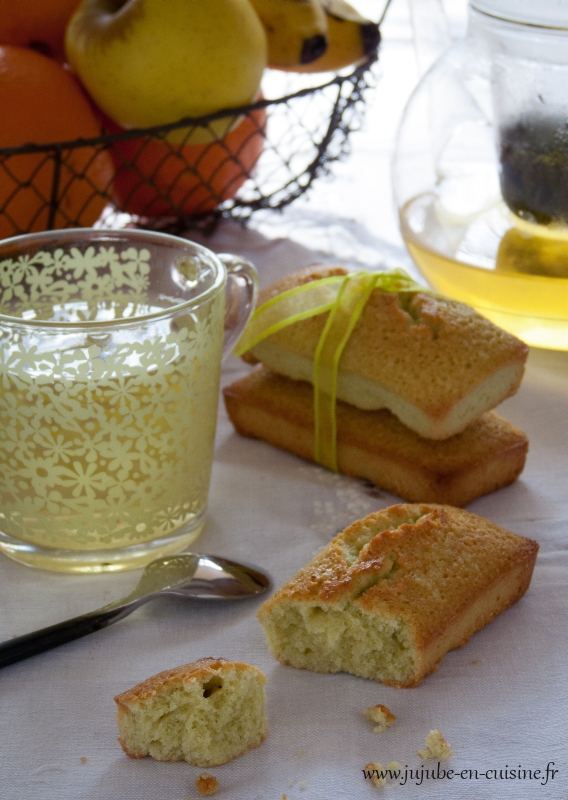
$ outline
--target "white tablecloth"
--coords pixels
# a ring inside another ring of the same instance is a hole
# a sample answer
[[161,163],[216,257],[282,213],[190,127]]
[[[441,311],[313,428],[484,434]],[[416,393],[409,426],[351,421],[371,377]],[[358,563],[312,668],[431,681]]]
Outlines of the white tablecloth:
[[[269,654],[255,614],[261,600],[214,604],[167,599],[151,603],[111,628],[0,671],[0,722],[2,733],[0,800],[178,800],[199,797],[193,781],[202,770],[187,765],[128,759],[118,746],[113,696],[158,671],[208,655],[248,661],[266,671],[270,733],[261,748],[215,770],[222,800],[358,800],[372,797],[477,799],[564,800],[568,797],[567,715],[568,711],[568,551],[568,495],[565,464],[568,451],[568,354],[533,350],[521,391],[501,407],[501,413],[529,434],[531,445],[526,469],[517,484],[471,503],[470,510],[540,542],[541,550],[529,593],[459,650],[446,655],[438,671],[413,690],[397,690],[347,675],[318,675],[278,665]],[[215,250],[240,252],[257,263],[263,284],[319,258],[365,264],[410,263],[402,248],[391,200],[388,165],[398,114],[416,77],[406,0],[395,0],[387,22],[381,62],[383,76],[369,112],[366,131],[353,137],[353,156],[334,170],[334,180],[322,180],[312,193],[279,216],[257,217],[249,231],[225,224],[208,243]],[[398,499],[234,433],[221,407],[207,525],[195,549],[262,565],[278,587],[345,525],[373,511]],[[35,571],[0,557],[0,639],[6,639],[101,606],[125,594],[138,578],[138,572],[84,578]],[[361,773],[368,761],[397,761],[414,770],[422,765],[417,753],[430,729],[438,727],[452,745],[454,756],[442,765],[466,776],[451,779],[411,778],[402,786],[377,789]],[[385,734],[375,734],[361,710],[378,702],[387,705],[399,719]],[[544,770],[554,761],[555,778],[506,779],[504,769]],[[248,369],[232,358],[222,373],[226,385]]]

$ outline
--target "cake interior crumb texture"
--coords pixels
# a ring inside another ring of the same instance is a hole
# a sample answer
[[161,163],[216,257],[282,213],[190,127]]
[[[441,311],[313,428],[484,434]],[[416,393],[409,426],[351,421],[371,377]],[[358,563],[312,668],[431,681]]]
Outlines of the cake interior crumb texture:
[[403,503],[375,513],[351,525],[267,601],[258,612],[271,653],[282,663],[323,673],[344,671],[399,687],[414,686],[435,669],[447,651],[465,644],[472,634],[521,597],[529,586],[538,548],[538,543],[510,532],[478,516],[453,507]]
[[197,766],[210,767],[225,763],[261,744],[267,733],[267,723],[265,713],[265,676],[260,670],[247,664],[216,659],[202,659],[196,662],[160,673],[116,697],[118,707],[117,718],[120,735],[119,741],[126,754],[137,759],[148,755],[159,761],[184,761]]

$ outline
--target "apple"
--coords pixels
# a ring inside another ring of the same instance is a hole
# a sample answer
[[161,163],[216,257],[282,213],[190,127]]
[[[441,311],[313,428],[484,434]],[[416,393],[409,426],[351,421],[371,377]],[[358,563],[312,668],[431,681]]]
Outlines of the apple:
[[[266,35],[259,19],[248,0],[83,0],[68,24],[65,43],[68,62],[100,108],[112,119],[124,128],[143,128],[176,122],[185,117],[198,117],[250,103],[257,94],[267,59]],[[168,135],[169,141],[189,143],[204,142],[225,134],[238,119],[225,118],[207,127],[172,131]]]

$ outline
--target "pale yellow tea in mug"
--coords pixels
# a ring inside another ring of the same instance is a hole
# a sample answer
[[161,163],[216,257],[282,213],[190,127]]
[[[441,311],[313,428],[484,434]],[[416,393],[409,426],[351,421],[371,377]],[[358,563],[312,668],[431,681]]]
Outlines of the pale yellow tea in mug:
[[[119,250],[111,245],[98,245],[79,251],[40,252],[35,258],[0,262],[3,278],[0,314],[21,318],[23,324],[4,329],[0,356],[0,528],[5,536],[36,547],[38,566],[55,567],[48,559],[63,550],[72,569],[74,550],[83,562],[87,551],[111,553],[120,547],[124,555],[114,566],[123,567],[130,551],[140,555],[140,544],[160,542],[171,549],[178,531],[186,534],[182,546],[198,535],[206,508],[212,462],[223,338],[224,292],[215,290],[163,318],[168,295],[151,277],[149,248],[141,247]],[[192,276],[177,271],[173,278],[191,292]]]

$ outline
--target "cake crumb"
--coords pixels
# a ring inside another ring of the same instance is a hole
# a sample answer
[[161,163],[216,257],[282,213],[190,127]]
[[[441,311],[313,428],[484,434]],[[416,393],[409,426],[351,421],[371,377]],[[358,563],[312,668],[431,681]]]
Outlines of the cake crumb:
[[476,659],[470,662],[472,663],[470,664],[474,665],[479,663],[479,661],[480,660]]
[[307,788],[307,781],[303,780],[301,781],[300,781],[298,785],[300,790],[303,790]]
[[83,764],[87,763],[87,758],[85,757],[80,757],[80,762]]
[[304,754],[304,749],[300,748],[300,750],[299,748],[297,752],[299,756]]
[[210,796],[216,793],[219,788],[219,784],[216,778],[208,773],[203,772],[198,776],[195,782],[200,795],[205,796]]
[[287,798],[286,794],[283,794],[281,800],[287,800]]
[[398,770],[402,771],[402,765],[396,761],[392,761],[387,764],[386,769],[380,762],[371,762],[364,768],[369,772],[374,772],[370,779],[373,784],[376,788],[381,788],[387,785],[387,777],[391,778],[394,783],[398,776],[387,773]]
[[395,722],[396,716],[385,706],[381,704],[377,704],[364,710],[364,714],[371,722],[376,723],[372,730],[378,733],[383,732]]
[[[371,778],[372,784],[377,788],[383,788],[386,784],[386,778],[378,776],[380,774],[373,774]],[[383,765],[378,762],[371,762],[366,765],[365,769],[368,771],[376,771],[376,773],[383,773],[384,769]]]
[[425,743],[425,748],[418,751],[419,757],[423,759],[430,758],[441,760],[445,760],[452,756],[452,749],[448,742],[446,741],[438,729],[432,729],[426,738]]

